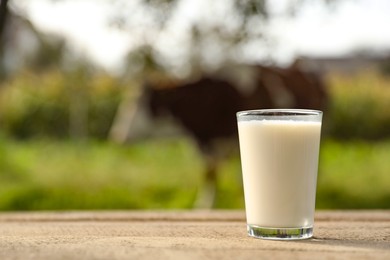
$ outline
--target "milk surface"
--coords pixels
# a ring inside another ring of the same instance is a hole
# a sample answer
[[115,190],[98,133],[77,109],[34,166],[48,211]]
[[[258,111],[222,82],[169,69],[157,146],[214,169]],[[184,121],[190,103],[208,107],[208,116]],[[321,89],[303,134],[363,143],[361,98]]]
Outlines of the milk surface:
[[256,225],[262,227],[273,227],[278,228],[309,227],[313,225],[314,217],[315,201],[321,126],[321,122],[277,120],[238,121],[240,148],[244,187],[247,224]]

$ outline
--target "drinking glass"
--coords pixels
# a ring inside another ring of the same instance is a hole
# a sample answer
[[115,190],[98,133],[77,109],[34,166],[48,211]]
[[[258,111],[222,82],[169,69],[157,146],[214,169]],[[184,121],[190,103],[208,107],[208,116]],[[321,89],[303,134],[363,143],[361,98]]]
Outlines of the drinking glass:
[[322,111],[301,109],[262,109],[237,112],[237,118],[240,148],[241,163],[243,180],[248,235],[258,238],[282,240],[301,239],[309,238],[313,235],[316,189],[322,119]]

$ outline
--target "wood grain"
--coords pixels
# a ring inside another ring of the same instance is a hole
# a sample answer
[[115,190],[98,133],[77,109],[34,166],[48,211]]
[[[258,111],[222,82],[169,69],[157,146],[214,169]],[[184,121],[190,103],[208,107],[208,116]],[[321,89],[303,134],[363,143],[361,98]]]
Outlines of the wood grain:
[[244,211],[221,211],[112,211],[78,212],[46,212],[0,213],[0,259],[255,259],[390,259],[390,211],[329,211],[317,212],[314,231],[314,238],[300,241],[269,241],[247,237]]

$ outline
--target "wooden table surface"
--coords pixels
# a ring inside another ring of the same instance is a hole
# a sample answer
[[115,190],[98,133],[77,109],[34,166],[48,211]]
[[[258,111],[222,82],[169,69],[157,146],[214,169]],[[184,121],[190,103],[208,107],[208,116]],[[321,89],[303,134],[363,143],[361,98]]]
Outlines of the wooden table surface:
[[74,212],[46,212],[0,213],[0,259],[168,259],[316,259],[390,259],[390,211],[320,211],[316,213],[313,239],[297,241],[269,241],[247,237],[244,211],[221,211],[124,211]]

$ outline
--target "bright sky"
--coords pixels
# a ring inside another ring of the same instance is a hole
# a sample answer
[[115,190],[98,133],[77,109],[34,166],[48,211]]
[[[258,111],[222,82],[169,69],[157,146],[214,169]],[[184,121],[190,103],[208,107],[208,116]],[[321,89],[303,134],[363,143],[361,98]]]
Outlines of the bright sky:
[[100,64],[111,69],[118,66],[129,45],[129,36],[112,29],[107,26],[108,13],[104,4],[97,4],[92,1],[85,0],[73,1],[54,1],[40,0],[28,1],[22,1],[26,8],[26,12],[36,26],[40,27],[44,31],[65,36],[78,51],[88,56]]
[[291,25],[283,21],[275,21],[273,24],[273,34],[278,38],[282,40],[278,46],[279,48],[277,56],[281,59],[285,56],[300,54],[325,55],[337,55],[361,49],[381,50],[385,49],[390,50],[390,30],[388,29],[390,24],[390,0],[347,0],[338,5],[336,8],[324,11],[319,4],[313,4],[306,7],[298,18],[293,21]]
[[[385,49],[390,50],[390,0],[345,0],[335,8],[326,10],[316,1],[307,1],[314,4],[306,5],[298,17],[294,19],[277,18],[272,21],[269,33],[277,40],[272,49],[271,57],[280,62],[289,62],[295,55],[337,55],[364,48],[369,49]],[[109,2],[88,0],[60,1],[36,0],[32,1],[24,0],[18,0],[25,8],[26,13],[38,27],[45,31],[65,35],[78,50],[91,58],[98,63],[110,69],[114,69],[119,66],[125,54],[137,41],[133,35],[110,28],[107,24]],[[207,10],[206,1],[186,1],[187,5],[182,8],[182,15],[196,19],[213,19],[212,13],[206,16],[212,18],[200,18],[196,16],[203,10]],[[280,13],[288,0],[272,0],[272,10],[276,13]],[[260,59],[264,56],[253,46],[244,53],[251,59]],[[223,6],[221,1],[215,1],[215,5]]]

